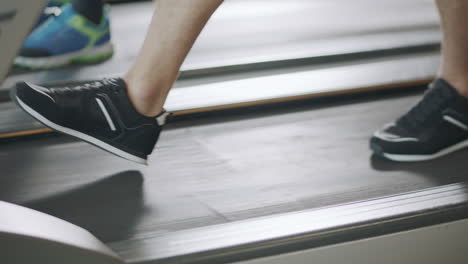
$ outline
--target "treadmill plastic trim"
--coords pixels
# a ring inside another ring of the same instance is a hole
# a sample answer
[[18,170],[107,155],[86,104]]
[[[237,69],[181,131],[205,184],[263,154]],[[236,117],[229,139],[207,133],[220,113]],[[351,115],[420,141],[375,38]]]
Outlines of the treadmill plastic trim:
[[225,263],[275,255],[283,253],[319,247],[398,232],[468,218],[468,188],[466,183],[462,182],[433,188],[380,198],[311,210],[255,219],[182,231],[127,241],[123,244],[116,242],[108,245],[128,262],[133,264],[172,263]]

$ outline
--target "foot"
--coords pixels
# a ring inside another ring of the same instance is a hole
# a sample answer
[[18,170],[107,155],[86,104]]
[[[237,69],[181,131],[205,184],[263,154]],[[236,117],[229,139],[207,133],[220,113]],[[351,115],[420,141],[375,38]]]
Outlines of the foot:
[[51,17],[45,22],[33,30],[26,40],[18,56],[15,60],[15,65],[26,68],[33,69],[47,69],[59,67],[75,63],[96,63],[110,58],[113,54],[113,47],[110,41],[110,36],[108,8],[105,8],[105,13],[101,22],[99,25],[94,24],[81,15],[73,8],[71,4],[66,4],[62,8],[59,14]]
[[370,146],[374,153],[385,158],[396,161],[408,162],[429,160],[440,157],[465,147],[468,146],[468,99],[460,95],[449,83],[442,79],[438,79],[431,84],[420,102],[407,113],[394,122],[386,125],[380,130],[376,132],[370,141]]
[[121,79],[107,79],[72,88],[47,88],[25,83],[17,84],[15,99],[21,108],[40,122],[49,127],[60,132],[76,137],[116,155],[135,162],[146,164],[148,155],[152,152],[167,117],[169,113],[163,112],[155,117],[149,117],[139,114],[134,108],[128,97],[125,82]]

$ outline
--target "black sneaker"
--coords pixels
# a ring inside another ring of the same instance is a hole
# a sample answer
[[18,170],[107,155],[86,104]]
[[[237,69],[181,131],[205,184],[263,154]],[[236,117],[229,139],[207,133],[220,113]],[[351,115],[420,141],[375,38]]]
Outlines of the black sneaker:
[[47,88],[27,83],[21,83],[17,85],[15,98],[20,107],[36,119],[45,125],[60,132],[76,137],[121,157],[136,162],[146,164],[148,156],[152,151],[157,141],[162,128],[169,113],[164,112],[153,118],[143,116],[135,110],[127,95],[125,82],[121,79],[104,79],[104,80],[86,84],[72,88]]
[[374,153],[385,158],[396,161],[422,161],[437,158],[468,146],[468,99],[460,95],[449,83],[442,79],[438,79],[429,85],[429,87],[421,101],[408,112],[393,123],[388,124],[380,130],[376,132],[370,141],[370,146]]

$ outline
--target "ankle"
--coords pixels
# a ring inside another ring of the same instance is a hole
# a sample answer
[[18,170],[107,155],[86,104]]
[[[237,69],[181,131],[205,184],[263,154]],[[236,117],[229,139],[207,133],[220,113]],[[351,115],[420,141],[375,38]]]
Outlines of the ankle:
[[[139,84],[132,80],[128,75],[122,78],[126,84],[127,88],[127,94],[132,104],[137,111],[141,114],[148,117],[153,117],[159,115],[163,110],[164,100],[152,93],[152,89],[147,88],[147,85]],[[149,90],[151,92],[145,92]]]

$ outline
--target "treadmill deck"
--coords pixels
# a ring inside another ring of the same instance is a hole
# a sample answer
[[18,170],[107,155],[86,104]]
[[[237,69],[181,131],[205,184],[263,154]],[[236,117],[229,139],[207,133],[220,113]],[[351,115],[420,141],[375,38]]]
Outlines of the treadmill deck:
[[86,228],[106,243],[118,243],[120,248],[131,241],[187,229],[338,204],[428,188],[468,180],[466,159],[467,151],[463,150],[434,161],[409,164],[396,163],[372,157],[367,145],[369,137],[375,129],[395,118],[412,105],[420,95],[400,95],[378,100],[373,96],[326,105],[306,104],[290,107],[281,107],[243,113],[214,115],[171,123],[163,132],[159,143],[146,168],[118,158],[82,142],[77,142],[66,137],[47,137],[3,145],[0,151],[0,199],[42,211]]

